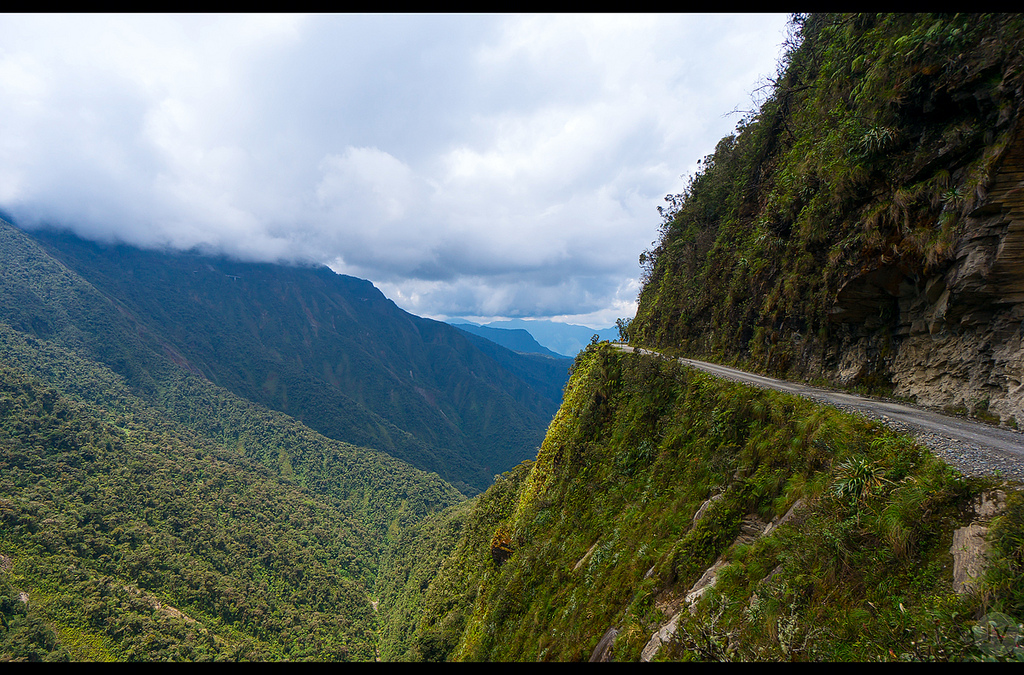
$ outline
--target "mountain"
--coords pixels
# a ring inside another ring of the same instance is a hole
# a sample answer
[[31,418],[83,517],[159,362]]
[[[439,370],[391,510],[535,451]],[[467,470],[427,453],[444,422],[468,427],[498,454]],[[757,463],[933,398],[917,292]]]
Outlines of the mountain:
[[[1024,490],[998,476],[965,477],[903,432],[814,401],[718,379],[680,363],[595,341],[580,349],[536,457],[512,466],[470,500],[438,477],[376,449],[332,439],[281,411],[302,415],[310,424],[340,405],[361,416],[349,426],[379,440],[403,436],[407,453],[439,451],[484,429],[511,435],[548,365],[451,327],[404,315],[367,283],[326,272],[94,245],[53,233],[31,236],[0,223],[0,656],[6,659],[93,660],[346,659],[510,661],[655,660],[876,661],[1019,660],[1024,657]],[[1019,121],[1024,105],[1024,16],[969,14],[816,14],[793,16],[791,39],[765,103],[708,157],[684,193],[670,197],[658,243],[642,256],[645,276],[637,316],[627,328],[631,344],[880,390],[928,394],[1013,425],[1020,380],[1019,215]],[[491,398],[480,373],[523,395]],[[429,401],[406,418],[388,405]],[[430,429],[435,408],[453,425]]]
[[1024,310],[1024,236],[1021,173],[1024,169],[1022,18],[1018,15],[822,15],[800,20],[801,48],[791,51],[770,97],[706,158],[684,193],[670,197],[657,246],[641,255],[646,278],[630,333],[637,342],[690,354],[737,360],[755,369],[871,389],[1013,425],[1024,422],[1024,393],[1019,386],[1024,366],[1020,318]]
[[591,341],[593,335],[597,334],[600,340],[612,340],[618,338],[618,328],[595,329],[584,326],[556,322],[545,320],[534,320],[512,319],[488,323],[482,327],[489,328],[512,329],[523,329],[530,333],[541,345],[563,356],[573,357]]
[[[252,401],[283,412],[330,437],[383,450],[426,470],[435,471],[470,494],[487,486],[493,475],[534,454],[557,407],[565,373],[538,371],[527,358],[503,349],[482,351],[467,335],[449,325],[407,314],[366,281],[336,274],[325,267],[292,267],[93,243],[58,231],[38,231],[31,234],[48,254],[101,294],[153,349],[187,370]],[[46,312],[36,309],[27,297],[10,301],[14,324],[43,338],[54,332]],[[141,381],[151,377],[134,349],[122,348],[123,355],[96,356],[132,381]],[[511,371],[519,367],[531,371],[529,383]],[[116,338],[104,349],[118,348]],[[90,322],[83,314],[72,321]]]
[[370,596],[384,546],[402,528],[465,498],[452,486],[381,451],[326,438],[291,418],[219,388],[119,304],[51,257],[43,247],[17,229],[3,223],[0,234],[0,532],[0,659],[37,660],[373,659],[375,618]]
[[[456,328],[403,313],[368,283],[318,268],[292,268],[95,244],[58,232],[27,233],[0,222],[0,584],[0,658],[36,660],[373,659],[376,642],[371,594],[386,542],[428,515],[465,498],[436,474],[443,473],[471,495],[490,483],[494,472],[534,453],[565,379],[565,369],[537,363],[487,341],[483,350]],[[405,456],[435,474],[419,470],[394,456]]]
[[507,329],[453,321],[449,323],[464,331],[487,339],[511,350],[522,353],[531,353],[554,357],[565,357],[539,344],[530,333],[524,329]]
[[[993,605],[1018,618],[1024,608],[1024,589],[1013,542],[1024,530],[1024,497],[1010,491],[1005,519],[992,528],[992,572],[985,591],[956,592],[951,551],[956,531],[975,519],[973,506],[995,483],[965,480],[911,439],[872,422],[811,401],[712,378],[671,360],[626,354],[604,344],[588,347],[578,359],[563,402],[535,462],[523,462],[473,501],[434,515],[389,549],[377,587],[382,621],[381,653],[395,660],[554,661],[679,659],[684,660],[879,660],[897,655],[925,660],[982,657],[972,620],[988,610],[978,593],[990,592]],[[873,488],[856,480],[858,470],[875,479]]]
[[[328,440],[288,419],[194,382],[187,394],[217,409],[192,408],[205,418],[188,427],[133,396],[121,378],[101,366],[2,326],[0,332],[6,358],[0,366],[0,543],[0,658],[104,660],[317,659],[372,660],[375,617],[369,598],[382,546],[390,530],[462,499],[450,485],[381,453]],[[42,382],[37,374],[53,374],[74,393],[103,388],[106,405],[89,403]]]
[[[1024,491],[996,476],[966,478],[908,435],[812,401],[717,379],[669,359],[619,351],[601,342],[578,353],[561,404],[535,460],[521,463],[474,500],[433,515],[388,548],[379,585],[383,653],[391,659],[493,661],[784,660],[831,661],[1020,660],[1024,655]],[[1017,15],[933,14],[795,14],[790,42],[765,101],[707,156],[683,193],[669,197],[658,242],[641,256],[644,276],[637,315],[627,329],[631,345],[915,397],[1014,426],[1020,418],[1024,248],[1020,247],[1022,178],[1020,118],[1024,107],[1024,17]],[[984,550],[984,569],[966,570],[962,555]]]
[[573,360],[565,357],[523,352],[512,352],[484,337],[470,334],[470,338],[480,351],[490,356],[504,368],[530,386],[543,396],[555,401],[561,401],[562,391],[568,379]]

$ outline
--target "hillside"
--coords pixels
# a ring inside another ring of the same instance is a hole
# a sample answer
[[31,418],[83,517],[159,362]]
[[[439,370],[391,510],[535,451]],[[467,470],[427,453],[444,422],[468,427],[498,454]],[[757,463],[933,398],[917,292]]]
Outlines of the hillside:
[[552,356],[541,353],[521,352],[511,352],[511,347],[497,343],[485,336],[469,333],[470,340],[478,349],[492,358],[504,368],[528,384],[543,396],[552,400],[560,401],[563,389],[568,379],[569,371],[573,360],[556,355]]
[[[386,558],[394,576],[381,588],[382,653],[410,660],[973,660],[1022,658],[1024,499],[1018,485],[994,477],[967,479],[913,440],[878,424],[807,400],[723,381],[669,361],[592,344],[577,357],[565,395],[535,462],[524,462],[471,503],[438,515]],[[1024,100],[1024,20],[1018,15],[822,15],[794,16],[792,40],[764,102],[706,157],[682,194],[668,196],[659,240],[640,257],[645,276],[637,316],[627,328],[631,345],[901,396],[1016,426],[1021,410],[1021,299],[1019,293],[1020,110]],[[986,571],[963,572],[959,558],[970,540],[988,546]]]
[[977,502],[998,497],[994,480],[967,480],[909,439],[874,423],[806,400],[718,380],[671,361],[624,353],[599,344],[579,355],[560,411],[535,462],[524,462],[471,503],[437,516],[390,550],[378,587],[383,622],[381,653],[395,659],[552,661],[670,659],[695,660],[951,660],[985,656],[974,621],[994,609],[1019,618],[1024,611],[1020,545],[1024,531],[1023,493],[1010,491],[1006,514],[991,527],[992,563],[982,591],[964,594],[953,582],[955,533],[979,519]]
[[619,331],[615,327],[597,330],[584,326],[541,320],[510,319],[492,322],[483,327],[510,330],[525,329],[541,344],[559,354],[572,358],[591,341],[593,335],[598,334],[600,339],[605,340],[617,339]]
[[[488,485],[493,475],[535,454],[558,403],[565,376],[557,367],[504,350],[482,350],[457,328],[404,313],[367,281],[335,274],[330,269],[247,263],[200,256],[94,244],[65,233],[41,231],[33,233],[46,252],[99,294],[93,301],[117,307],[123,327],[108,332],[103,349],[120,349],[121,355],[93,354],[134,383],[160,377],[139,350],[144,348],[246,399],[285,413],[332,438],[381,449],[424,470],[435,471],[471,495]],[[73,305],[63,309],[73,327],[58,329],[39,293],[12,278],[22,287],[7,306],[12,324],[45,338],[65,340],[72,330],[93,333],[94,311]],[[25,257],[27,244],[6,225],[7,257]],[[132,346],[118,345],[127,330],[138,336]]]
[[537,354],[558,358],[567,358],[554,352],[538,343],[529,332],[524,329],[508,329],[498,328],[454,321],[449,323],[464,331],[487,339],[495,343],[517,352]]
[[373,659],[375,620],[369,598],[383,545],[392,531],[463,499],[452,487],[385,454],[326,439],[284,415],[256,406],[185,372],[169,386],[168,396],[182,402],[173,412],[192,419],[188,425],[134,395],[125,379],[98,363],[0,323],[0,343],[5,359],[0,371],[0,609],[3,613],[0,653],[6,659],[144,660],[277,659]]
[[4,659],[146,660],[301,659],[371,660],[376,652],[375,620],[370,597],[384,545],[404,527],[465,498],[452,486],[381,451],[326,438],[286,415],[240,397],[200,376],[173,347],[14,227],[2,225],[0,364],[0,609],[3,618],[0,651]]
[[1024,19],[1020,15],[820,14],[796,19],[792,44],[765,103],[707,156],[683,193],[669,196],[659,242],[641,256],[646,278],[631,331],[634,342],[698,357],[743,362],[752,368],[894,393],[928,405],[969,412],[1011,425],[1024,421],[1022,334],[1022,182],[1024,142],[1020,121],[1024,95]]
[[[322,269],[286,268],[93,244],[58,233],[27,234],[0,222],[0,657],[15,659],[369,659],[420,661],[887,661],[1024,660],[1024,490],[1000,476],[965,477],[906,434],[804,398],[719,379],[678,362],[593,342],[578,352],[563,390],[556,360],[528,359],[477,336],[402,313],[369,284]],[[1020,269],[1024,16],[817,14],[794,16],[792,40],[763,104],[716,146],[682,194],[669,196],[659,239],[641,258],[645,276],[636,318],[626,327],[631,345],[911,398],[1013,427],[1024,420]],[[448,469],[466,492],[505,468],[482,493],[467,500],[450,484],[395,457]],[[537,423],[548,428],[535,455],[527,451]],[[331,437],[358,433],[369,441],[360,447]]]

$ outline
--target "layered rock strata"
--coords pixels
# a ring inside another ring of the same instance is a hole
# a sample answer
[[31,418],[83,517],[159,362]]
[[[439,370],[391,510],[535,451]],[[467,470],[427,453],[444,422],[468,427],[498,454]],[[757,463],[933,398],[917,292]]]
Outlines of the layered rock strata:
[[[900,267],[898,260],[869,269],[848,282],[839,292],[833,314],[843,346],[826,359],[825,371],[840,384],[853,384],[881,371],[891,378],[895,394],[915,398],[919,404],[965,412],[1013,426],[1024,423],[1024,349],[1022,327],[1024,316],[1024,133],[1019,129],[1003,152],[981,205],[970,214],[956,243],[951,264],[924,279]],[[890,326],[890,332],[877,330],[882,326]]]

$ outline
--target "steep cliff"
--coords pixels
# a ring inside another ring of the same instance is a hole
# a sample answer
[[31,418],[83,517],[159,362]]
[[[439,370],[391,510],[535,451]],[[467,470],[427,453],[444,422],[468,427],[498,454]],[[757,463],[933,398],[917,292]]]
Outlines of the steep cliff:
[[1024,317],[1024,136],[1018,130],[996,169],[987,195],[967,218],[948,269],[912,284],[903,281],[906,291],[899,294],[900,323],[896,333],[900,337],[890,367],[896,392],[916,397],[919,403],[937,406],[963,406],[977,413],[987,412],[1013,424],[1024,423],[1024,388],[1024,355],[1021,322]]
[[[717,380],[671,361],[624,353],[598,343],[581,352],[536,461],[507,473],[473,503],[442,516],[386,558],[394,576],[378,586],[387,657],[426,660],[936,660],[1022,657],[1024,494],[992,479],[966,479],[905,435],[809,401]],[[765,102],[707,157],[682,194],[668,196],[660,240],[640,256],[645,276],[637,315],[627,330],[632,344],[906,395],[1014,424],[1024,420],[1021,395],[1022,239],[1021,196],[1024,150],[1024,17],[994,15],[825,15],[795,16],[791,44]],[[960,543],[984,530],[991,548],[988,573],[967,580],[957,569]],[[1006,509],[998,517],[980,507],[1006,497]],[[987,641],[992,623],[1010,640],[999,646]]]
[[[619,352],[602,343],[582,352],[538,457],[507,473],[470,505],[456,507],[392,548],[377,586],[383,630],[381,652],[389,659],[422,660],[900,660],[977,658],[981,655],[975,620],[994,608],[1018,618],[1024,609],[1020,546],[1024,525],[1024,494],[1007,490],[1008,511],[991,526],[990,576],[956,579],[955,548],[965,535],[990,527],[973,508],[998,492],[993,481],[964,479],[910,439],[881,426],[802,399],[718,380],[672,361]],[[963,593],[965,579],[981,592]]]
[[1017,15],[858,15],[795,16],[791,46],[765,103],[708,157],[683,194],[669,196],[660,241],[641,257],[647,277],[632,330],[633,341],[690,354],[741,360],[756,368],[886,390],[929,405],[963,410],[1011,425],[1023,422],[1021,320],[1024,316],[1024,131],[1020,119],[1024,93],[1024,19]]

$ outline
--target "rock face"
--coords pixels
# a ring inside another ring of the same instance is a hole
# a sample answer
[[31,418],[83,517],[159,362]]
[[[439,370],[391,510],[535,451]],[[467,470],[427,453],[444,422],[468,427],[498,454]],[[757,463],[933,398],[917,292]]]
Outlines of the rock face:
[[1001,489],[987,493],[983,493],[980,500],[974,506],[974,520],[966,526],[955,530],[950,551],[954,558],[953,583],[954,591],[958,593],[969,592],[984,572],[987,552],[989,547],[986,537],[989,529],[988,524],[992,517],[999,514],[1005,507],[1006,495]]
[[605,662],[610,661],[610,651],[619,632],[614,626],[604,634],[592,653],[589,662]]
[[[672,618],[655,631],[641,653],[641,662],[648,662],[655,658],[661,647],[675,638],[682,613],[688,607],[690,612],[694,613],[696,604],[705,593],[715,585],[719,571],[729,564],[722,555],[712,564],[682,598],[671,596],[665,601],[656,601],[656,606]],[[739,534],[729,547],[739,544],[749,544],[770,533],[779,526],[794,520],[807,504],[803,499],[799,499],[787,510],[786,514],[767,523],[755,514],[748,514],[742,521]],[[694,526],[703,516],[709,507],[723,495],[719,494],[709,498],[700,508],[693,518]]]
[[974,583],[984,572],[985,553],[988,547],[985,537],[988,531],[988,527],[979,523],[972,523],[965,527],[957,529],[954,533],[952,545],[950,551],[954,558],[954,573],[953,588],[956,593],[963,593],[968,591],[973,587]]
[[[878,372],[888,373],[897,395],[913,397],[923,405],[961,409],[1011,425],[1024,424],[1024,352],[1022,348],[1022,320],[1024,316],[1024,135],[1019,127],[997,161],[986,197],[967,219],[949,265],[924,279],[900,266],[896,259],[864,271],[841,288],[831,318],[838,326],[842,345],[826,365],[826,372],[840,384],[850,384]],[[877,330],[884,324],[894,329],[888,334]]]

